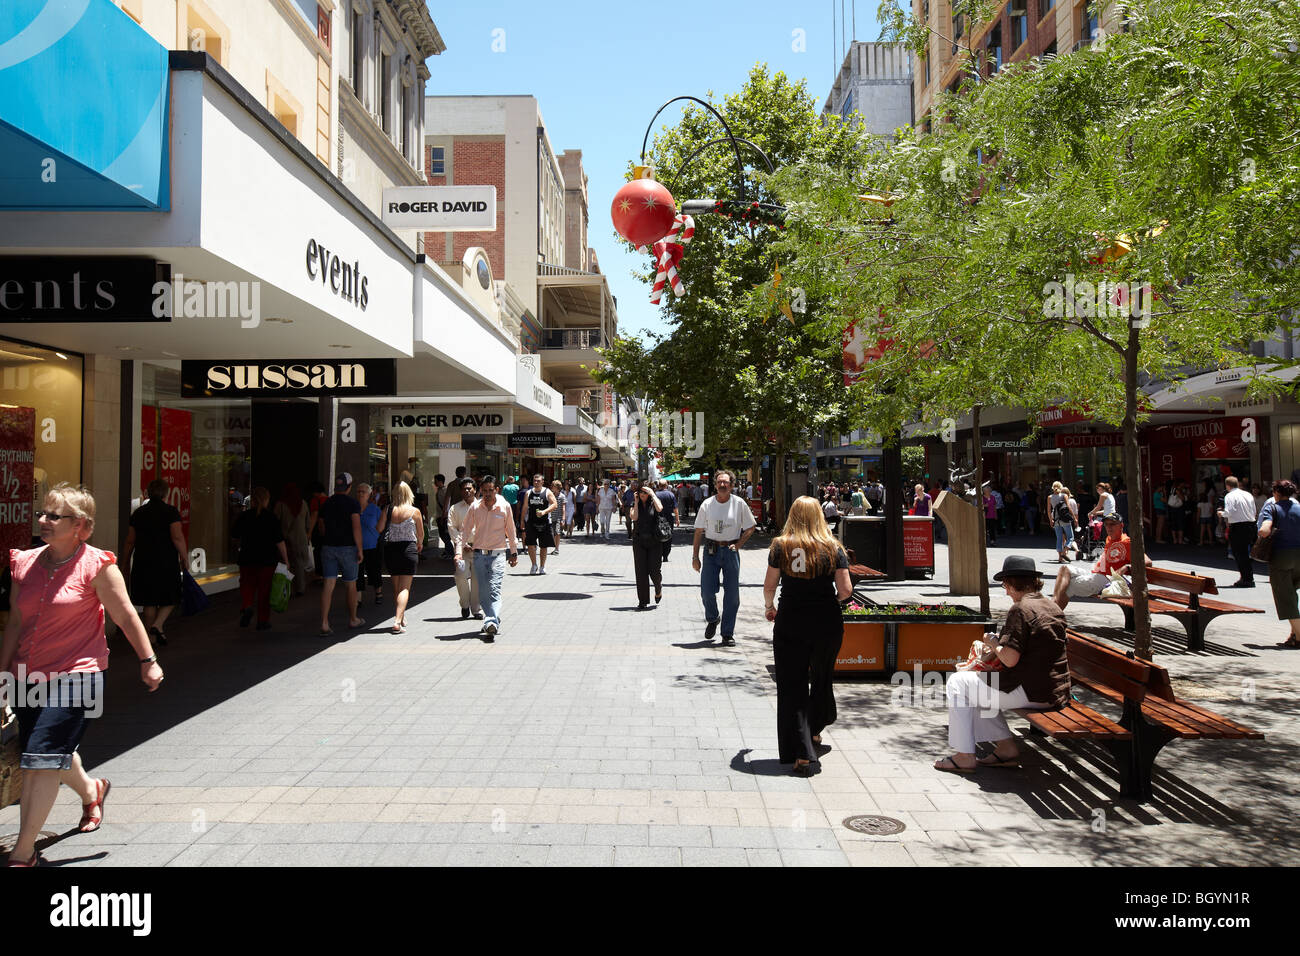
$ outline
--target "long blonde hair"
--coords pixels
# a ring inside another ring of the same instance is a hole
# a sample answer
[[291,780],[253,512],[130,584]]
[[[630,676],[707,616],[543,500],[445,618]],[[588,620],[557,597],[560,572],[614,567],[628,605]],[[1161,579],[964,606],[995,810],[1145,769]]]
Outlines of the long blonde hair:
[[400,480],[393,490],[392,497],[392,507],[397,508],[408,507],[412,505],[414,500],[414,495],[409,485],[404,480]]
[[[821,507],[817,500],[809,496],[800,496],[792,505],[781,535],[772,544],[779,547],[782,573],[793,577],[814,578],[834,567],[840,544],[830,531]],[[793,567],[797,558],[800,568]]]

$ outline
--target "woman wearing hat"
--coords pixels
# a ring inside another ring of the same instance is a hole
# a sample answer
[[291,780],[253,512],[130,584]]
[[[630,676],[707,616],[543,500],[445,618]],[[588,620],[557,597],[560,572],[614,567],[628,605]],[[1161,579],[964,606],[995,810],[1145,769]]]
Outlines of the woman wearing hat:
[[[1070,701],[1070,679],[1066,653],[1066,625],[1063,611],[1054,601],[1042,594],[1042,577],[1031,557],[1012,555],[1005,559],[1002,571],[994,576],[1014,602],[998,635],[985,635],[1001,666],[997,671],[959,671],[948,678],[946,692],[949,711],[949,745],[954,753],[934,763],[935,770],[962,774],[974,772],[980,766],[1019,767],[1019,752],[1001,711],[1019,709],[1057,709]],[[977,743],[993,743],[994,751],[981,758],[976,757]]]

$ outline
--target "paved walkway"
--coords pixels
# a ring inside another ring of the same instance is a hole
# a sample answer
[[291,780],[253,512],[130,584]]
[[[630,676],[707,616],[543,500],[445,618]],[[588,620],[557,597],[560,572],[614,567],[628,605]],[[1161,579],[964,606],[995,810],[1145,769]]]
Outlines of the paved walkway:
[[[97,834],[56,838],[76,825],[80,807],[65,787],[48,826],[47,859],[62,865],[274,865],[490,864],[862,865],[1297,864],[1295,694],[1300,656],[1271,648],[1280,628],[1273,615],[1225,617],[1211,625],[1206,653],[1185,654],[1177,632],[1157,619],[1157,659],[1170,668],[1179,693],[1268,734],[1265,743],[1174,742],[1159,756],[1155,799],[1143,806],[1119,800],[1105,751],[1086,745],[1027,739],[1026,770],[959,777],[930,769],[947,750],[943,704],[880,681],[837,684],[840,719],[827,733],[823,772],[810,780],[783,775],[776,761],[770,628],[761,615],[765,543],[759,540],[743,557],[738,648],[703,643],[703,617],[684,532],[665,570],[664,604],[638,614],[627,541],[567,541],[545,577],[529,577],[526,558],[507,578],[503,633],[493,646],[476,639],[477,623],[461,621],[447,563],[427,563],[404,636],[393,636],[371,605],[367,630],[315,638],[317,590],[295,602],[270,634],[237,628],[234,595],[221,595],[203,616],[169,626],[164,690],[150,697],[139,683],[129,647],[115,641],[108,710],[82,748],[92,773],[113,779],[106,824]],[[1071,623],[1123,645],[1118,609],[1080,601],[1070,607]],[[878,588],[881,597],[946,598],[945,548],[939,547],[938,580]],[[852,814],[884,814],[906,825],[888,838],[855,833],[840,822]],[[0,810],[0,844],[12,843],[19,810]],[[1270,607],[1267,586],[1229,593],[1232,599]],[[1046,538],[1011,543],[1045,561],[1054,556]],[[995,569],[1009,549],[989,555]],[[995,592],[995,614],[1009,603]]]

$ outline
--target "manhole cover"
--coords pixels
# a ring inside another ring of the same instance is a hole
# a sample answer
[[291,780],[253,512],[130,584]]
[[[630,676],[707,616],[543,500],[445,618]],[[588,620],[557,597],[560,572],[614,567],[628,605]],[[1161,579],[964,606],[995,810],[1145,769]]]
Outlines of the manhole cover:
[[862,833],[872,835],[889,835],[901,832],[906,828],[904,823],[896,819],[877,815],[856,815],[843,819],[843,825],[847,828]]

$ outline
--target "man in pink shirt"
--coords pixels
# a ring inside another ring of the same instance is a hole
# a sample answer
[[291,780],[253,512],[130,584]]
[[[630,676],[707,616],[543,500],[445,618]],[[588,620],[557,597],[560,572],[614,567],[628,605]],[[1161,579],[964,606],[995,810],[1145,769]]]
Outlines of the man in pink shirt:
[[468,509],[462,529],[465,560],[471,560],[485,619],[481,632],[486,642],[493,643],[500,628],[500,604],[505,562],[512,567],[516,566],[518,546],[512,509],[504,499],[497,496],[495,477],[488,475],[479,481],[480,498]]

